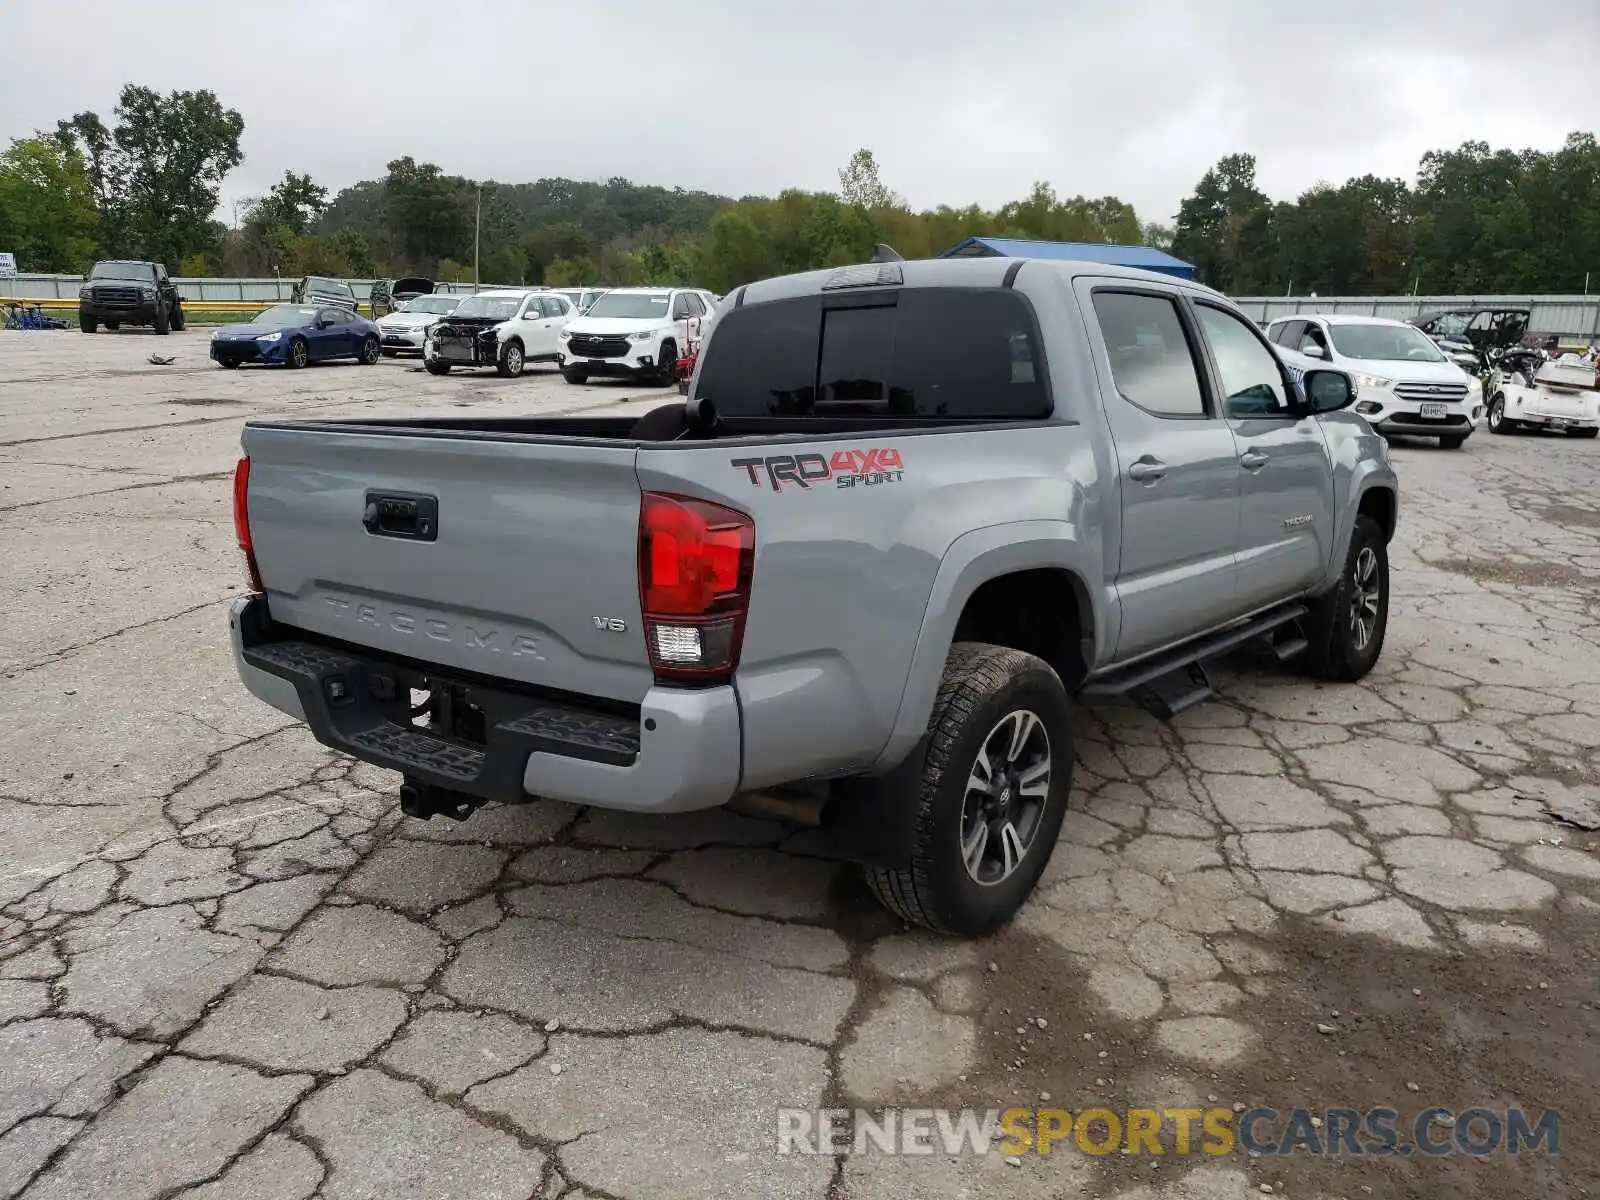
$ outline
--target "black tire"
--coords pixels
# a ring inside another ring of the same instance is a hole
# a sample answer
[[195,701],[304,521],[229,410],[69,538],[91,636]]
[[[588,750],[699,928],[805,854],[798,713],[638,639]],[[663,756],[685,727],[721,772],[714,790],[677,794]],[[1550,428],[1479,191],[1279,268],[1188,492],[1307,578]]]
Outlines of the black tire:
[[363,342],[359,356],[359,362],[364,365],[375,365],[380,359],[380,344],[376,336],[369,335]]
[[1440,448],[1446,450],[1456,450],[1461,448],[1466,439],[1464,436],[1441,436],[1439,439]]
[[668,340],[663,342],[660,352],[660,358],[657,365],[656,379],[660,386],[665,387],[671,386],[676,382],[678,353],[675,341]]
[[109,331],[117,331],[120,327],[120,322],[105,322],[105,328]]
[[1520,423],[1505,416],[1504,411],[1504,395],[1496,395],[1491,401],[1487,417],[1487,422],[1490,432],[1497,435],[1511,435],[1517,433],[1521,428]]
[[304,338],[296,336],[291,339],[286,357],[287,366],[293,369],[302,369],[309,363],[309,347]]
[[166,335],[171,331],[170,315],[165,305],[158,304],[154,312],[153,325],[154,332],[159,335]]
[[563,377],[568,384],[586,384],[589,377],[587,371],[580,367],[563,367],[562,372]]
[[[1362,678],[1372,669],[1380,656],[1386,631],[1390,589],[1386,541],[1380,525],[1370,516],[1358,514],[1337,586],[1317,600],[1305,622],[1308,647],[1299,660],[1304,669],[1315,678],[1338,682],[1353,682]],[[1358,575],[1364,582],[1365,600],[1357,600]],[[1357,616],[1362,616],[1362,626],[1358,628]]]
[[1586,429],[1570,429],[1566,431],[1568,437],[1576,438],[1591,439],[1600,434],[1600,429],[1594,428],[1588,428]]
[[180,304],[173,308],[171,323],[171,328],[175,331],[180,332],[184,331],[186,324],[186,319]]
[[513,340],[506,345],[504,353],[499,356],[496,365],[497,374],[503,377],[514,378],[519,377],[523,372],[525,361],[523,349],[520,342]]
[[97,327],[97,323],[94,319],[83,316],[80,312],[79,324],[81,332],[89,334],[95,334]]
[[[1070,701],[1058,676],[1044,661],[1020,651],[984,643],[953,644],[932,713],[909,864],[900,868],[866,867],[866,882],[882,905],[905,921],[939,931],[981,937],[1007,923],[1029,897],[1052,854],[1067,807],[1073,766]],[[1023,755],[1031,764],[1022,775],[1038,769],[1038,747],[1046,754],[1045,795],[1029,800],[1014,769],[997,778],[998,793],[970,787],[971,779],[983,768],[985,746],[996,766],[1017,727],[1029,728]],[[1008,844],[1021,847],[1010,870],[981,883],[977,876],[1004,869],[989,859]],[[993,836],[997,821],[1017,834],[1015,840]],[[974,846],[977,870],[968,867],[967,852]]]
[[217,360],[220,366],[225,369],[238,369],[241,365],[239,360],[232,360],[223,358]]
[[429,374],[440,376],[448,375],[450,373],[452,364],[435,360],[427,360],[424,365]]

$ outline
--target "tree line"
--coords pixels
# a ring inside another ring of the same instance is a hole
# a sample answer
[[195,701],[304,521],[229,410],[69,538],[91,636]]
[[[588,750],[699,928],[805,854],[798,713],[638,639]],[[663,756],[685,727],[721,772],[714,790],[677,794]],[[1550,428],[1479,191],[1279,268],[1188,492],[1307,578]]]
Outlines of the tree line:
[[1591,271],[1600,286],[1600,153],[1593,133],[1573,133],[1557,151],[1495,149],[1480,141],[1424,155],[1415,183],[1371,176],[1312,187],[1293,201],[1273,201],[1256,186],[1253,156],[1230,154],[1205,173],[1172,222],[1142,221],[1132,206],[1114,197],[1059,196],[1049,183],[1038,182],[1027,196],[990,211],[976,205],[916,211],[884,182],[871,150],[860,149],[839,172],[838,190],[735,198],[614,178],[599,183],[547,177],[527,184],[470,180],[406,155],[389,163],[385,175],[333,193],[310,177],[290,170],[263,194],[237,203],[229,221],[214,220],[223,179],[242,162],[243,117],[208,90],[158,92],[128,84],[107,122],[94,112],[78,113],[0,153],[0,248],[16,251],[22,270],[81,272],[97,257],[157,258],[182,275],[420,275],[470,281],[475,238],[484,283],[696,283],[722,292],[752,278],[865,260],[882,241],[909,258],[932,256],[974,235],[1155,245],[1197,265],[1199,279],[1233,294],[1580,291]]

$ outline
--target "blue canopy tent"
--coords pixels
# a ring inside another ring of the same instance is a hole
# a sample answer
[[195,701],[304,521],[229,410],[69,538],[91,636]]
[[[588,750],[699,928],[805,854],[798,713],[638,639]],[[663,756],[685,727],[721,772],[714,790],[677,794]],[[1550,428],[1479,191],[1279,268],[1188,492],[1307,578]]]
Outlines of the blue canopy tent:
[[1069,260],[1101,263],[1149,270],[1192,280],[1195,266],[1153,247],[1108,244],[1074,243],[986,237],[974,237],[967,239],[944,253],[941,257],[994,257]]

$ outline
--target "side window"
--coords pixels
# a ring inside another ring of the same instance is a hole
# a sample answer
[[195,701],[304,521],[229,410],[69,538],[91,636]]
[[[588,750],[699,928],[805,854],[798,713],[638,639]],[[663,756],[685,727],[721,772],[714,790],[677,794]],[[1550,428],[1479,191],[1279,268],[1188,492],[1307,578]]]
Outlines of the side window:
[[1307,322],[1295,348],[1301,353],[1312,357],[1331,358],[1327,337],[1322,327],[1314,322]]
[[1485,332],[1489,329],[1492,314],[1487,311],[1479,311],[1467,327],[1470,331],[1479,332]]
[[1300,342],[1307,324],[1304,320],[1292,320],[1280,324],[1275,331],[1276,335],[1271,340],[1291,350],[1298,350]]
[[168,281],[168,276],[164,266],[158,264],[155,268],[157,282],[164,283]]
[[670,318],[674,320],[683,319],[689,315],[687,297],[686,293],[677,293],[673,296],[670,314]]
[[1280,363],[1249,326],[1231,313],[1203,304],[1196,306],[1199,320],[1217,364],[1229,416],[1287,415],[1289,408],[1288,394]]
[[548,318],[558,318],[566,315],[568,311],[567,302],[564,297],[556,295],[545,295],[539,298],[539,304],[544,316]]
[[707,309],[699,296],[693,293],[684,293],[683,298],[687,305],[690,316],[704,316]]
[[1206,415],[1198,365],[1183,329],[1175,300],[1164,296],[1106,291],[1095,291],[1093,305],[1109,357],[1114,385],[1122,396],[1136,406],[1158,416],[1197,417]]

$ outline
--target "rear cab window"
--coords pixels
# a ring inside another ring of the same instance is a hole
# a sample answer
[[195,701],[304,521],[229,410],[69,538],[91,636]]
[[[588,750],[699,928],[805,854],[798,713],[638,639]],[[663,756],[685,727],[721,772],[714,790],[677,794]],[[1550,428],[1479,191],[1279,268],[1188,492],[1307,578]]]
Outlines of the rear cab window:
[[803,297],[721,310],[697,378],[695,395],[710,399],[721,418],[848,417],[917,420],[991,421],[1048,418],[1053,408],[1037,323],[1027,299],[1009,289],[910,288],[887,291]]

